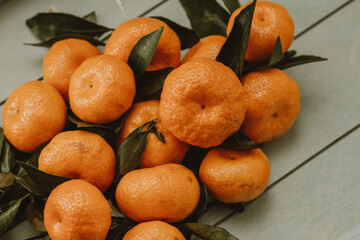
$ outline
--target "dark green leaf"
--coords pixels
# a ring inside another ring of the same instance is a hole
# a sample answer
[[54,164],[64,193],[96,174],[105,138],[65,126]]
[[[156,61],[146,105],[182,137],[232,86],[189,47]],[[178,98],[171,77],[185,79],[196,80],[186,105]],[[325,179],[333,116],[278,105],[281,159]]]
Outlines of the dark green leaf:
[[105,44],[105,43],[101,41],[96,39],[89,36],[77,34],[60,34],[48,40],[38,43],[24,43],[24,45],[34,46],[45,47],[50,47],[55,43],[62,40],[72,38],[80,39],[88,41],[90,43],[95,46],[104,46]]
[[[141,159],[142,156],[145,150],[147,144],[147,140],[148,132],[138,132],[140,133],[129,134],[129,135],[120,146],[117,152],[118,164],[119,162],[118,172],[122,175],[123,175],[135,169],[139,166]],[[118,174],[117,178],[120,177]]]
[[220,145],[221,147],[233,150],[247,150],[254,149],[262,147],[262,144],[257,144],[253,142],[250,138],[240,131],[238,131],[229,137]]
[[158,19],[166,23],[178,36],[180,40],[181,44],[181,50],[185,49],[190,48],[200,41],[200,39],[196,32],[191,29],[184,27],[166,18],[159,16],[155,16],[151,18],[155,18]]
[[4,138],[5,140],[4,135],[3,129],[1,126],[0,129],[0,156],[1,156],[4,142]]
[[183,230],[187,231],[204,240],[239,240],[235,236],[231,235],[228,231],[222,228],[203,224],[197,223],[185,223],[180,226]]
[[[117,151],[117,173],[115,179],[119,180],[121,176],[135,169],[139,166],[141,159],[146,147],[148,134],[151,132],[155,125],[158,120],[155,117],[155,119],[146,123],[140,127],[131,132],[125,139],[121,144]],[[144,127],[148,125],[149,125],[145,132]]]
[[83,15],[83,19],[87,20],[88,21],[95,23],[97,23],[97,17],[95,11],[93,11],[88,14],[84,16]]
[[202,38],[211,35],[219,35],[226,36],[226,32],[228,21],[230,17],[229,13],[224,9],[214,0],[179,0],[186,13],[190,21],[193,30]]
[[20,186],[28,192],[36,196],[43,197],[47,196],[46,195],[46,193],[45,193],[38,188],[33,182],[27,174],[22,175],[24,176],[18,177],[20,176],[15,176],[15,180],[14,178],[15,183],[19,184]]
[[106,240],[122,240],[125,234],[134,226],[135,226],[135,222],[134,224],[133,222],[121,219],[113,219],[110,229],[106,238]]
[[0,235],[2,235],[7,229],[11,224],[14,219],[15,216],[18,211],[19,208],[22,201],[30,195],[31,194],[28,194],[19,199],[8,209],[0,215]]
[[46,229],[44,223],[43,210],[33,201],[31,201],[28,205],[26,209],[26,217],[28,221],[34,229],[40,232],[46,232]]
[[76,125],[77,128],[95,128],[112,129],[116,127],[111,124],[111,123],[109,124],[101,125],[84,122],[77,117],[71,110],[69,107],[67,110],[67,117],[69,121]]
[[314,62],[326,61],[328,59],[317,56],[305,55],[301,55],[301,56],[290,58],[284,61],[282,61],[278,64],[273,67],[280,69],[285,69],[296,66]]
[[92,37],[96,37],[101,35],[106,32],[110,31],[111,29],[94,23],[90,21],[84,20],[84,19],[70,14],[62,13],[40,13],[35,16],[27,20],[26,24],[37,38],[43,41],[48,40],[58,35],[63,34],[77,34],[86,35]]
[[162,88],[165,80],[167,76],[173,69],[173,67],[168,67],[166,68],[165,68],[153,71],[146,71],[142,77],[138,82],[136,86],[136,94],[135,101],[139,101],[148,100],[156,93],[160,91],[161,91]]
[[222,0],[225,5],[229,11],[231,13],[232,13],[236,10],[241,6],[238,0]]
[[38,169],[33,166],[23,162],[17,161],[18,164],[22,167],[23,167],[26,172],[29,176],[30,178],[35,184],[38,188],[46,193],[51,193],[51,192],[54,188],[60,184],[72,179],[65,177],[57,176],[49,174]]
[[142,37],[136,44],[133,48],[129,56],[128,60],[128,64],[131,68],[133,70],[136,82],[140,80],[142,77],[148,66],[149,65],[154,54],[163,31],[164,27],[162,27],[157,30],[149,34]]
[[165,139],[162,133],[157,130],[154,131],[157,137],[162,143],[166,144]]
[[51,240],[48,234],[43,234],[33,237],[25,239],[26,240]]
[[3,188],[11,186],[13,184],[15,177],[16,176],[11,173],[9,173],[1,172],[0,175],[0,188]]
[[280,62],[283,58],[282,50],[282,46],[280,36],[278,36],[274,47],[270,61],[268,65],[270,67],[271,67]]
[[121,211],[117,209],[117,206],[116,208],[110,199],[109,198],[108,202],[110,206],[111,213],[111,217],[121,218],[125,218],[125,216]]
[[3,142],[2,153],[0,159],[0,172],[10,172],[12,167],[14,163],[14,156],[10,145],[7,140],[4,140]]
[[244,61],[250,34],[251,24],[253,16],[256,3],[256,0],[255,0],[243,10],[241,11],[239,15],[235,18],[233,27],[226,41],[222,47],[216,59],[218,61],[231,68],[241,80],[241,75],[244,64]]

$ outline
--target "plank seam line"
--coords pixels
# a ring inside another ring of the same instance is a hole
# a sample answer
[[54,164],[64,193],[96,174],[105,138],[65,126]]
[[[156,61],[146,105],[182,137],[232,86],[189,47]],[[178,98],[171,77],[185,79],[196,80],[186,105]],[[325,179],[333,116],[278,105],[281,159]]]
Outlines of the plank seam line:
[[299,33],[294,37],[294,41],[295,40],[309,31],[313,28],[315,27],[339,11],[351,3],[355,1],[356,0],[350,0],[346,2],[323,17],[321,18],[317,21]]
[[141,14],[140,13],[139,17],[143,17],[154,10],[168,1],[170,0],[164,0],[160,2],[152,7]]
[[[323,148],[321,149],[313,155],[297,166],[281,177],[268,186],[262,195],[278,184],[304,166],[312,160],[314,159],[330,148],[338,143],[346,137],[354,132],[359,129],[360,125],[360,123],[355,126],[346,132],[342,135],[331,142]],[[227,215],[223,218],[216,222],[213,226],[217,226],[221,224],[233,216],[237,213],[239,213],[237,211],[233,211]],[[256,201],[258,198],[243,204],[244,208],[245,207]]]

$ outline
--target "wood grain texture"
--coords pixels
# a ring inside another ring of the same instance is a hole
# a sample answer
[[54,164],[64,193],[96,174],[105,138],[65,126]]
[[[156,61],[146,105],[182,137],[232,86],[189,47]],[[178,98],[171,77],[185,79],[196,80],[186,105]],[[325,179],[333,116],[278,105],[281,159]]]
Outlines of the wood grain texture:
[[[282,177],[294,168],[301,164],[330,143],[355,126],[360,122],[360,84],[359,80],[360,72],[358,66],[360,59],[360,46],[359,31],[354,31],[356,23],[360,21],[360,17],[357,13],[357,9],[360,9],[360,1],[355,1],[295,41],[292,47],[302,54],[313,54],[329,58],[327,62],[310,64],[292,68],[286,71],[299,85],[302,99],[300,115],[293,128],[285,135],[279,139],[265,146],[264,151],[270,160],[272,172],[270,184]],[[204,215],[202,221],[213,225],[224,216],[233,210],[222,207],[220,212],[216,207]]]
[[61,0],[63,1],[49,0],[15,0],[17,1],[9,0],[0,4],[0,31],[1,35],[0,56],[0,70],[1,74],[0,89],[0,101],[6,98],[12,91],[25,82],[39,78],[42,74],[42,60],[47,51],[47,48],[26,46],[22,43],[36,43],[40,41],[35,39],[24,23],[29,18],[40,12],[46,12],[50,6],[54,6],[59,12],[64,12],[82,16],[92,11],[96,11],[98,18],[98,23],[111,28],[116,28],[121,22],[135,17],[141,14],[161,1],[162,0],[149,0],[145,1],[137,0],[122,0],[126,16],[123,15],[115,0],[100,1],[96,0],[79,1]]
[[357,130],[331,148],[297,171],[282,182],[267,192],[255,202],[249,205],[244,213],[236,215],[220,225],[241,239],[263,240],[270,239],[294,239],[322,240],[341,239],[360,239],[360,206],[358,200],[360,196],[359,174],[360,164],[360,153],[358,145],[360,141],[360,129]]

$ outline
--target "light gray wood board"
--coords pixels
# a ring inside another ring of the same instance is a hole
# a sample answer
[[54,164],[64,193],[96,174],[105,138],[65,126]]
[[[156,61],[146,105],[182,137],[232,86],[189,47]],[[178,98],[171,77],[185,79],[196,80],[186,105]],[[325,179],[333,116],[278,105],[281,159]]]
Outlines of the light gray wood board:
[[[317,21],[331,12],[346,2],[346,0],[322,0],[318,1],[306,0],[272,0],[270,1],[282,4],[286,8],[293,19],[295,24],[295,35],[301,32]],[[168,18],[176,22],[185,26],[190,27],[190,23],[187,18],[186,14],[178,0],[170,0],[147,14],[147,16],[163,16]],[[249,1],[239,1],[243,4]]]
[[[360,8],[360,1],[355,1],[295,41],[291,48],[296,49],[298,53],[318,55],[329,58],[327,62],[309,64],[288,69],[286,72],[298,82],[301,94],[301,111],[298,119],[290,132],[273,142],[265,145],[264,151],[270,160],[272,172],[270,184],[277,180],[356,125],[360,122],[360,84],[358,80],[360,76],[360,71],[358,67],[360,60],[360,31],[356,31],[356,23],[360,22],[360,17],[357,13]],[[201,221],[210,224],[214,224],[232,211],[229,207],[223,206],[219,208],[215,206],[202,217]]]
[[240,239],[259,239],[263,240],[270,239],[294,239],[323,240],[340,239],[346,240],[355,239],[360,239],[360,207],[359,203],[360,191],[359,177],[360,161],[360,151],[358,145],[360,141],[360,128],[340,141],[327,151],[321,154],[302,168],[295,172],[284,181],[272,188],[256,201],[250,204],[242,214],[237,214],[219,226],[225,228]]
[[149,0],[145,1],[137,0],[122,0],[124,9],[126,16],[123,15],[115,0],[100,1],[96,0],[79,1],[65,0],[58,1],[54,0],[9,0],[0,4],[0,31],[1,35],[0,56],[0,70],[1,74],[0,87],[0,101],[6,98],[12,91],[25,82],[39,78],[42,74],[42,60],[47,51],[47,48],[26,46],[22,43],[36,43],[40,41],[35,39],[30,31],[25,24],[26,19],[34,16],[40,12],[46,12],[50,6],[54,6],[60,12],[64,12],[82,16],[92,11],[96,11],[98,18],[98,23],[111,28],[116,28],[121,22],[135,17],[143,13],[161,1],[162,0]]

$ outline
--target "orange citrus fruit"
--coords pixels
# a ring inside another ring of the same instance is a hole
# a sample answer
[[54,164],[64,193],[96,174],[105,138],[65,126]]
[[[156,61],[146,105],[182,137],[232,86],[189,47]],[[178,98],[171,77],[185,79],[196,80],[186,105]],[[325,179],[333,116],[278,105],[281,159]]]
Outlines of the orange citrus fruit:
[[123,212],[127,216],[133,220],[139,222],[158,220],[169,222],[177,222],[182,220],[189,216],[196,208],[200,197],[200,189],[199,184],[194,174],[187,168],[179,164],[174,163],[171,163],[153,167],[135,170],[128,173],[120,180],[116,190],[116,200],[119,207]]
[[274,140],[287,132],[293,125],[300,111],[300,94],[298,86],[295,81],[284,72],[278,69],[268,69],[249,73],[242,78],[242,81],[246,95],[247,103],[247,108],[244,121],[241,130],[256,143],[267,142]]
[[122,23],[114,30],[105,47],[104,54],[117,56],[126,63],[131,51],[137,42],[144,36],[164,26],[164,28],[155,53],[147,70],[155,70],[170,66],[175,67],[179,66],[181,54],[180,52],[181,48],[180,41],[176,33],[164,22],[154,18],[149,18],[139,17]]
[[117,146],[119,147],[122,142],[132,131],[155,118],[159,118],[155,126],[160,133],[164,136],[165,144],[158,139],[155,133],[149,133],[148,138],[147,145],[142,157],[140,165],[141,168],[148,167],[152,167],[167,163],[180,163],[183,159],[188,149],[188,145],[180,141],[170,132],[164,127],[158,115],[159,107],[159,101],[155,100],[148,101],[142,102],[133,105],[133,106],[128,114],[117,139]]
[[133,228],[127,232],[123,239],[124,240],[185,240],[185,238],[181,232],[176,228],[169,224],[165,222],[159,221],[152,221],[148,222],[140,223]]
[[208,190],[214,198],[225,203],[235,203],[251,201],[263,193],[268,183],[270,176],[270,165],[268,159],[260,149],[244,151],[235,151],[219,148],[215,148],[208,153],[201,164],[199,172],[201,180],[204,182]]
[[191,48],[184,57],[181,63],[182,64],[183,64],[193,59],[200,58],[206,58],[213,59],[215,60],[222,47],[226,40],[227,39],[223,36],[217,35],[211,35],[201,39],[198,43]]
[[68,131],[60,133],[54,137],[46,147],[42,150],[38,160],[38,168],[41,170],[50,174],[72,178],[77,178],[82,179],[90,183],[99,188],[100,191],[104,192],[113,181],[115,173],[115,153],[109,144],[101,137],[97,134],[85,131],[78,130],[76,131]]
[[239,129],[245,114],[245,96],[243,88],[237,76],[232,70],[221,63],[211,59],[199,58],[184,64],[171,72],[166,78],[161,96],[159,113],[162,124],[180,140],[189,144],[206,148],[216,146],[220,144],[229,136]]
[[76,180],[71,180],[57,186],[50,194],[46,202],[44,210],[44,221],[47,232],[52,240],[87,240],[91,239],[96,240],[105,240],[111,224],[111,214],[110,207],[107,201],[100,191],[96,187],[85,181],[78,179]]
[[77,117],[86,122],[97,124],[105,124],[113,121],[117,119],[130,108],[136,92],[134,75],[130,67],[123,61],[113,56],[100,55],[100,56],[90,58],[84,61],[72,76],[70,83],[69,92],[70,105],[71,109]]
[[64,100],[56,89],[50,85],[50,84],[38,81],[30,81],[17,88],[9,97],[4,105],[2,122],[5,136],[13,146],[24,152],[32,152],[46,142],[52,138],[64,128],[66,121],[66,106]]
[[[269,60],[271,56],[278,36],[280,36],[282,47],[282,52],[285,53],[292,43],[294,36],[294,22],[286,9],[281,4],[265,1],[257,1],[251,27],[249,40],[245,60],[252,62],[259,62]],[[232,29],[235,18],[243,9],[251,3],[251,2],[245,4],[232,13],[228,23],[227,32],[228,36]]]
[[71,77],[74,72],[80,65],[83,61],[90,57],[96,56],[101,54],[99,50],[94,46],[88,42],[84,40],[78,39],[74,39],[70,38],[56,42],[49,50],[45,56],[43,62],[43,75],[44,81],[50,84],[56,88],[67,102],[69,98],[68,93],[69,85]]

